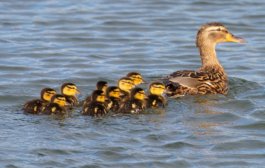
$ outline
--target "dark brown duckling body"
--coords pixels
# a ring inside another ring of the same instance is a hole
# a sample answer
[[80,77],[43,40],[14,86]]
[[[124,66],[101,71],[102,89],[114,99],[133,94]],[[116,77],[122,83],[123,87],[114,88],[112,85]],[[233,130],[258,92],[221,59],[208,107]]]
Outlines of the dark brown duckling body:
[[[105,81],[98,81],[96,85],[96,90],[101,90],[105,93],[103,94],[106,94],[106,91],[108,87],[108,83]],[[85,100],[84,100],[82,104],[84,105],[82,106],[85,106],[91,102],[92,100],[92,95],[88,95],[90,96],[87,96]]]
[[66,97],[63,95],[60,94],[56,94],[51,98],[51,102],[47,105],[45,107],[42,114],[49,115],[53,114],[58,115],[65,115],[67,111],[67,104]]
[[84,115],[88,115],[94,117],[101,117],[107,114],[108,112],[107,107],[105,105],[105,95],[103,91],[101,90],[94,90],[92,94],[92,101],[90,103],[86,104],[83,105],[82,114]]
[[164,108],[166,104],[166,101],[164,97],[159,95],[154,95],[150,94],[152,95],[148,95],[147,102],[147,108],[157,108],[161,107]]
[[26,113],[33,114],[37,114],[41,113],[44,109],[45,106],[51,101],[51,97],[56,94],[56,91],[54,89],[50,88],[46,88],[42,89],[42,90],[40,94],[41,99],[35,99],[25,103],[23,107],[23,111]]
[[81,114],[86,115],[88,115],[94,117],[101,117],[107,114],[108,112],[106,107],[104,103],[96,102],[97,101],[93,101],[91,102],[85,106],[83,108],[83,113]]
[[121,110],[119,111],[122,113],[138,114],[145,110],[146,108],[145,102],[141,100],[133,99],[132,99],[127,102],[125,102]]
[[45,109],[42,114],[49,115],[53,114],[58,115],[65,115],[67,111],[65,107],[61,107],[61,106],[55,103],[49,103],[45,108]]
[[146,97],[143,89],[141,88],[135,87],[132,91],[130,100],[124,103],[119,111],[119,112],[124,113],[138,114],[145,110],[146,108],[146,103],[145,99]]
[[122,104],[121,99],[113,97],[111,97],[107,100],[110,101],[107,103],[112,105],[108,106],[109,110],[113,112],[117,112],[121,107],[121,102]]
[[48,102],[46,102],[40,99],[34,99],[36,100],[32,100],[26,103],[23,107],[23,109],[25,113],[34,114],[38,114],[42,112],[44,107],[44,106],[48,104]]

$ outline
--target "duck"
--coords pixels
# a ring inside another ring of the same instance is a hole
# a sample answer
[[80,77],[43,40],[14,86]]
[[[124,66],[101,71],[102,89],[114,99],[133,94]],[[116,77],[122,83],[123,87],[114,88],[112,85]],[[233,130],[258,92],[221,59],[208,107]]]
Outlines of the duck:
[[[104,81],[98,81],[96,84],[96,90],[102,90],[106,96],[106,91],[108,87],[108,82]],[[85,100],[83,102],[83,106],[87,105],[88,104],[92,101],[92,96],[90,95],[88,96],[87,96]]]
[[228,92],[228,78],[226,73],[223,67],[220,63],[217,57],[215,48],[217,44],[227,42],[241,43],[245,43],[244,39],[236,36],[229,32],[229,31],[223,24],[216,22],[211,22],[201,26],[197,33],[196,45],[199,50],[202,66],[197,70],[183,70],[174,72],[169,75],[162,80],[166,86],[166,92],[169,97],[178,97],[186,95],[193,95],[216,94],[221,94],[226,95]]
[[68,83],[63,83],[61,86],[61,93],[64,97],[65,96],[67,103],[70,108],[73,108],[74,106],[78,106],[79,104],[78,100],[76,96],[78,94],[80,94],[80,92],[76,85],[74,83],[66,82]]
[[23,109],[25,113],[34,114],[38,114],[42,112],[44,107],[51,101],[52,96],[56,94],[56,91],[54,89],[50,88],[45,88],[41,90],[40,95],[40,99],[36,99],[29,101],[24,104]]
[[107,114],[108,112],[107,107],[105,105],[106,98],[104,92],[101,90],[94,90],[92,94],[92,101],[89,103],[83,106],[82,113],[84,115],[88,115],[94,117],[101,117]]
[[50,115],[53,114],[58,115],[62,115],[66,114],[68,107],[67,109],[68,105],[67,107],[68,104],[66,96],[65,96],[61,94],[56,94],[51,98],[51,102],[46,106],[45,106],[43,111],[42,114]]
[[145,83],[145,82],[141,74],[137,72],[130,72],[125,76],[131,78],[133,81],[135,86],[139,85],[143,83]]
[[107,88],[106,95],[108,100],[107,101],[107,106],[108,110],[113,111],[111,112],[116,112],[120,109],[122,101],[121,103],[121,92],[119,88],[120,87],[115,86],[111,86]]
[[136,87],[134,88],[133,88],[131,92],[131,96],[130,100],[129,100],[123,104],[119,111],[121,113],[125,113],[138,114],[145,110],[146,108],[146,98],[145,92],[142,88]]
[[135,85],[132,79],[128,77],[123,77],[119,79],[118,82],[118,86],[121,92],[121,101],[124,102],[128,101],[130,98],[130,94],[131,90],[135,87]]
[[166,99],[163,95],[163,94],[165,90],[165,85],[163,83],[159,82],[152,82],[149,86],[149,95],[147,97],[147,108],[157,108],[161,107],[164,108],[166,104]]

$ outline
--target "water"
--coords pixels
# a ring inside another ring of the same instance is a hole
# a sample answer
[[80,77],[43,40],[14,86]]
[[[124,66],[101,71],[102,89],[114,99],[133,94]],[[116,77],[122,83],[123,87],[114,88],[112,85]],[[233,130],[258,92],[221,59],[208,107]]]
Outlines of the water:
[[[13,168],[60,167],[162,167],[166,168],[185,167],[265,167],[265,107],[264,103],[265,97],[264,81],[265,70],[264,43],[265,31],[265,2],[257,0],[216,1],[134,0],[126,0],[54,1],[4,1],[0,1],[0,58],[0,119],[0,167]],[[248,43],[244,45],[236,44],[221,44],[217,48],[219,58],[229,76],[230,90],[228,95],[190,96],[179,99],[170,99],[165,110],[139,115],[111,116],[101,119],[94,119],[80,115],[80,109],[76,109],[70,118],[56,119],[49,116],[41,116],[25,115],[21,110],[23,103],[38,96],[41,89],[48,86],[59,89],[60,84],[68,81],[76,83],[82,92],[81,100],[94,89],[97,80],[105,79],[111,84],[115,84],[117,79],[129,72],[137,70],[150,82],[176,70],[187,69],[197,69],[200,65],[200,61],[195,43],[196,32],[200,25],[212,21],[222,22],[236,35],[244,37]]]

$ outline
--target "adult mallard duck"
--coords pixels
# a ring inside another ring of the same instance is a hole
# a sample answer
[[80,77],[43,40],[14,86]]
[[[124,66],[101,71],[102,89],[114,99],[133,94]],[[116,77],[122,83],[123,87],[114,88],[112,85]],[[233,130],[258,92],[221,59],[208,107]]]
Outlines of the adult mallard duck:
[[24,112],[32,114],[38,114],[43,111],[43,108],[51,101],[51,97],[56,94],[56,91],[54,89],[50,88],[44,88],[43,90],[42,88],[40,95],[40,99],[35,99],[25,103],[25,105],[23,107]]
[[199,69],[195,71],[189,70],[177,71],[171,74],[163,80],[165,84],[167,90],[168,96],[172,96],[176,97],[185,95],[206,94],[227,94],[228,90],[228,81],[227,76],[222,66],[218,60],[216,53],[215,48],[218,43],[227,42],[244,43],[243,39],[235,36],[229,32],[227,28],[221,23],[209,23],[201,26],[197,34],[196,45],[199,49],[202,65]]

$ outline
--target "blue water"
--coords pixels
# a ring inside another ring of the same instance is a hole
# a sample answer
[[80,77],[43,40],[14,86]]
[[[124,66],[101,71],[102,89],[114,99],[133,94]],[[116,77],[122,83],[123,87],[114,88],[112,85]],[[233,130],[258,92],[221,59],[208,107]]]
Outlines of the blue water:
[[[231,168],[264,167],[265,163],[265,79],[265,41],[265,2],[257,0],[213,1],[201,0],[182,1],[168,0],[126,0],[36,1],[0,1],[0,144],[0,167],[9,168],[62,167],[79,168],[92,167],[160,167],[166,168],[185,167],[227,167]],[[80,108],[75,109],[70,117],[61,119],[45,116],[25,115],[21,110],[22,105],[27,101],[38,97],[41,89],[45,87],[52,87],[58,90],[63,82],[74,82],[81,90],[80,100],[84,99],[95,87],[97,80],[105,80],[114,85],[118,79],[131,71],[139,71],[149,83],[177,70],[186,69],[197,69],[200,65],[200,58],[194,41],[198,29],[202,24],[213,21],[222,22],[234,34],[245,38],[247,43],[243,45],[237,44],[221,44],[217,46],[218,57],[229,77],[230,85],[229,95],[188,96],[178,99],[169,99],[168,105],[164,110],[138,115],[128,115],[108,116],[102,119],[95,119],[80,115]]]

